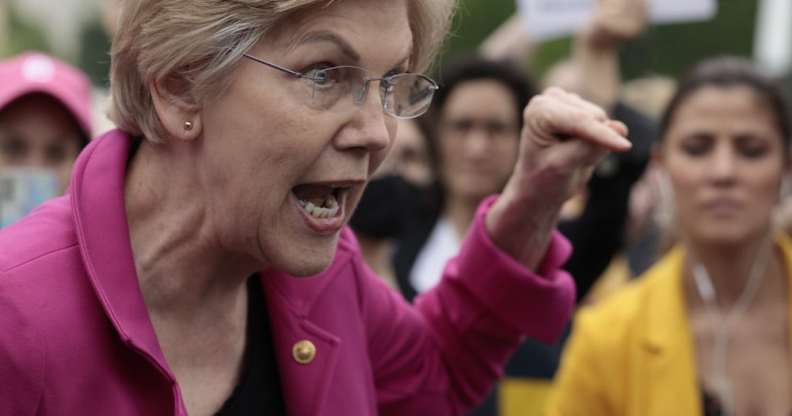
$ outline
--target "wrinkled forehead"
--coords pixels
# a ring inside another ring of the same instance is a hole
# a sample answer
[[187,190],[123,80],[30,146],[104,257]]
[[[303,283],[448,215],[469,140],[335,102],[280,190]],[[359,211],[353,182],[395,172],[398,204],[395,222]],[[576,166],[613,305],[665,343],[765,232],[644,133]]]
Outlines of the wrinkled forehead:
[[285,16],[274,25],[272,29],[265,37],[263,41],[288,53],[309,42],[330,41],[345,49],[348,55],[359,58],[361,65],[365,61],[374,61],[383,56],[390,58],[399,57],[410,58],[413,51],[413,35],[409,19],[408,0],[338,0],[327,2],[320,6],[302,9]]

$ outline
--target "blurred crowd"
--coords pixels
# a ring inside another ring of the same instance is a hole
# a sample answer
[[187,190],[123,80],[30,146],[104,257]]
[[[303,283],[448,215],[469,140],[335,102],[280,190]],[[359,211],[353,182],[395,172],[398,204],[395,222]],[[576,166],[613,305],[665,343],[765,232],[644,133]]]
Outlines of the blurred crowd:
[[[597,11],[583,29],[573,36],[571,53],[538,78],[528,70],[535,46],[517,15],[506,20],[476,50],[435,64],[440,88],[426,117],[401,121],[387,160],[371,181],[351,222],[368,266],[411,301],[435,285],[447,261],[455,256],[482,200],[502,190],[518,159],[524,107],[539,90],[559,86],[596,104],[627,125],[633,148],[627,153],[611,154],[597,166],[586,189],[567,203],[557,226],[575,248],[565,268],[575,278],[579,311],[563,340],[551,346],[528,338],[515,353],[499,384],[475,415],[778,415],[792,412],[792,364],[790,360],[789,263],[792,259],[792,200],[788,183],[790,126],[787,101],[778,84],[742,57],[714,56],[691,64],[691,70],[678,81],[662,75],[624,81],[620,65],[620,49],[647,29],[647,3],[643,0],[601,0]],[[106,88],[93,86],[86,72],[45,53],[29,51],[0,60],[0,227],[13,223],[43,201],[62,193],[68,185],[72,163],[91,138],[113,126],[105,115]],[[116,2],[106,1],[104,29],[111,39]]]

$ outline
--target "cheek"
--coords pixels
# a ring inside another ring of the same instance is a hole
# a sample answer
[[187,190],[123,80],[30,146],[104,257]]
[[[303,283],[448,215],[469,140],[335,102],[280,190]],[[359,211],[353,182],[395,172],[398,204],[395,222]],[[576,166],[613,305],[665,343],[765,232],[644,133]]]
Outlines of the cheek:
[[698,167],[688,162],[671,157],[665,159],[664,166],[665,177],[663,179],[667,184],[671,192],[669,196],[673,205],[673,210],[677,219],[683,222],[687,222],[690,218],[696,214],[695,201],[697,191],[703,187],[705,181]]
[[[63,162],[56,166],[55,169],[61,177],[67,180],[68,180],[69,177],[71,173],[73,164],[71,161],[66,161],[68,162]],[[66,182],[61,182],[64,183]]]
[[454,145],[454,140],[446,138],[439,138],[437,150],[438,152],[438,161],[440,169],[445,172],[452,170],[458,165],[460,156],[461,150],[458,146]]
[[747,170],[748,180],[748,186],[755,190],[755,196],[754,200],[758,203],[768,204],[773,206],[779,201],[783,176],[782,166],[775,166],[771,163],[767,163],[762,167],[758,167],[753,169]]
[[664,168],[675,194],[682,192],[690,192],[701,186],[706,185],[707,163],[703,159],[699,160],[689,158],[677,152],[667,152],[664,164]]
[[493,148],[490,157],[487,159],[493,168],[498,170],[503,174],[511,174],[517,161],[519,153],[519,142],[518,138],[513,140],[505,140],[501,142],[493,143]]
[[500,151],[500,155],[502,159],[499,156],[499,160],[508,161],[512,162],[510,164],[512,167],[516,162],[518,158],[519,153],[520,143],[519,138],[515,138],[515,139],[507,142],[503,145]]
[[387,165],[382,169],[387,169],[388,172],[393,171],[395,166],[399,166],[403,163],[399,159],[398,154],[393,154],[394,150],[398,151],[398,149],[394,149],[394,140],[392,134],[387,149],[379,151],[375,151],[370,154],[369,163],[369,170],[368,172],[369,176],[373,175],[376,171],[382,167],[383,163],[387,160]]

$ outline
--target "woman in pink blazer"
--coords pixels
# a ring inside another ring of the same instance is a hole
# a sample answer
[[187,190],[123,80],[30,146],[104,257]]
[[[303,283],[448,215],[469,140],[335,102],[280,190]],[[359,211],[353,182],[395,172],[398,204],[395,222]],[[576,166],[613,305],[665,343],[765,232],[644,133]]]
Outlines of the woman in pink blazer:
[[624,127],[578,97],[554,89],[537,98],[524,110],[525,124],[517,167],[503,194],[483,203],[459,256],[446,267],[442,283],[411,306],[377,280],[362,263],[356,242],[345,226],[369,178],[389,150],[398,119],[418,117],[427,109],[437,84],[421,74],[445,33],[453,1],[381,0],[140,0],[124,4],[112,52],[113,116],[120,129],[94,141],[79,157],[67,195],[44,205],[17,224],[0,232],[0,415],[418,415],[460,414],[483,397],[523,335],[549,340],[558,336],[569,316],[574,298],[572,282],[560,268],[570,249],[553,231],[561,203],[586,180],[593,165],[610,150],[628,149]]

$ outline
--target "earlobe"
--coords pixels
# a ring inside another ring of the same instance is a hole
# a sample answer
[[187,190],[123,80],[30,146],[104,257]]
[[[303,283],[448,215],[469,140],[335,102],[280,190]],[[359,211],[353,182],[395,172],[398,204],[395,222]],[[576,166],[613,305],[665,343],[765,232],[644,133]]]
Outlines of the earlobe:
[[201,120],[197,105],[187,100],[182,96],[174,93],[174,86],[165,81],[155,81],[149,87],[153,103],[158,117],[168,137],[162,138],[166,140],[171,139],[183,141],[190,141],[195,139],[201,134]]
[[662,144],[654,143],[650,151],[650,162],[655,165],[660,166],[664,166],[665,162],[663,153]]

